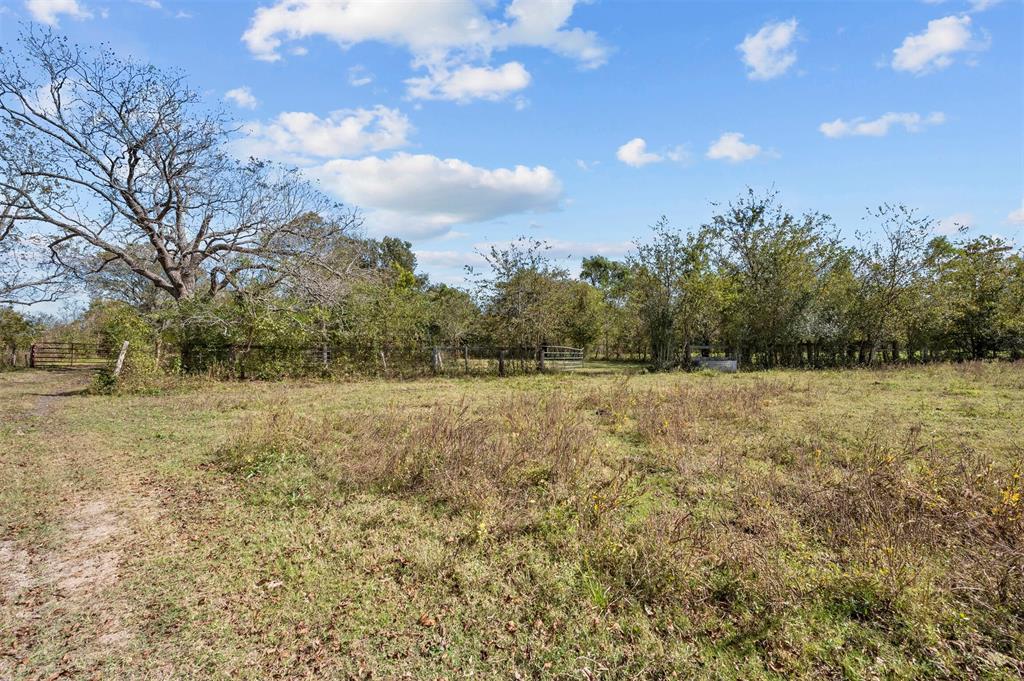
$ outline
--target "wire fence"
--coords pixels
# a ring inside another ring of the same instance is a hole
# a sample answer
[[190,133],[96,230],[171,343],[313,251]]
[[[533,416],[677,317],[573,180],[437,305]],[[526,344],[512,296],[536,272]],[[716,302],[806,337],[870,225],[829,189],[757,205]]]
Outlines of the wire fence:
[[[580,348],[561,346],[503,346],[480,344],[440,345],[405,344],[390,345],[368,340],[333,344],[310,344],[300,345],[187,343],[179,348],[157,343],[141,351],[154,354],[157,366],[172,372],[201,373],[227,378],[260,379],[318,376],[322,377],[373,376],[412,377],[426,375],[514,375],[543,371],[574,371],[583,368],[586,360],[650,361],[650,355],[638,348],[632,353],[586,353]],[[719,345],[686,345],[673,355],[676,365],[730,371],[787,366],[813,368],[909,364],[964,360],[966,356],[948,351],[913,348],[892,343],[799,344],[759,350]],[[0,346],[0,370],[32,367],[57,370],[111,367],[117,349],[101,341],[82,338],[72,341],[41,340],[30,346]],[[1017,359],[1020,353],[1011,353],[1002,358]]]
[[168,368],[176,368],[186,373],[206,373],[217,376],[244,379],[266,379],[309,376],[336,377],[350,375],[374,375],[408,377],[423,375],[488,375],[507,376],[543,371],[566,371],[583,367],[583,350],[578,348],[532,347],[523,346],[505,347],[483,345],[379,346],[370,344],[354,345],[328,345],[281,346],[273,345],[226,345],[222,346],[186,345],[177,353],[165,353],[161,363]]

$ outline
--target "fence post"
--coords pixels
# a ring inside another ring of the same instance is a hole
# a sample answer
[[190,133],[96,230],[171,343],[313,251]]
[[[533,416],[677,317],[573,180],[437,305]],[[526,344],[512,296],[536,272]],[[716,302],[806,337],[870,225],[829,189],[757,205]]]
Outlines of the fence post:
[[464,347],[463,353],[464,355],[464,367],[466,372],[469,373],[469,350],[468,345]]
[[542,345],[539,350],[539,369],[542,373],[545,369],[545,354],[546,346]]
[[437,346],[434,346],[432,350],[432,369],[434,373],[439,373],[442,368],[442,362],[440,350]]
[[123,368],[126,355],[129,345],[129,340],[124,340],[118,356],[113,376],[118,377]]
[[33,343],[30,347],[29,362],[29,368],[35,368],[36,364],[36,344]]
[[506,375],[505,363],[506,351],[503,349],[499,351],[498,364],[498,373],[499,377],[505,377]]

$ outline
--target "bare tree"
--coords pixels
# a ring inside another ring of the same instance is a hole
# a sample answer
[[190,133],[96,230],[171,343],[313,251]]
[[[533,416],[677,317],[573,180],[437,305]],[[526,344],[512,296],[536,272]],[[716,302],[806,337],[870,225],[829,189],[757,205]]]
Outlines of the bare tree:
[[359,226],[358,217],[350,229],[340,231],[318,214],[312,213],[302,217],[288,235],[282,235],[281,243],[275,248],[279,252],[288,252],[287,256],[278,258],[276,267],[281,289],[303,304],[328,308],[335,307],[343,302],[357,283],[373,280],[380,275],[374,259],[374,241],[356,235],[355,227]]
[[280,260],[316,251],[303,232],[308,214],[316,212],[335,233],[357,228],[359,216],[327,199],[294,171],[254,160],[239,162],[225,151],[234,131],[223,112],[204,107],[198,94],[187,85],[181,75],[118,57],[109,48],[84,49],[51,32],[30,27],[21,34],[17,54],[5,48],[0,56],[0,184],[4,194],[4,214],[20,225],[35,225],[56,258],[66,251],[84,253],[100,268],[121,265],[179,301],[233,287],[246,272],[273,269]]
[[10,192],[0,192],[5,198],[0,201],[0,305],[24,305],[55,300],[64,292],[68,284],[67,276],[47,246],[47,240],[42,235],[23,233],[18,223],[18,206]]

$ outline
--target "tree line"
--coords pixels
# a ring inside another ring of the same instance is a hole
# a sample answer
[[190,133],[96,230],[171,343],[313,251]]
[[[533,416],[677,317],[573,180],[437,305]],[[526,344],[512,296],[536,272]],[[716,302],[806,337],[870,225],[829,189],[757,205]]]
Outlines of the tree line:
[[[108,49],[77,46],[49,31],[28,26],[15,47],[0,52],[0,307],[0,337],[9,355],[27,338],[42,334],[130,339],[157,363],[174,355],[180,363],[194,348],[323,347],[353,358],[417,358],[430,346],[540,347],[549,344],[585,347],[592,356],[641,359],[660,369],[689,364],[694,353],[725,352],[752,366],[829,366],[876,362],[1021,356],[1024,351],[1024,263],[1020,252],[997,237],[935,236],[936,222],[903,205],[882,205],[868,212],[855,246],[844,243],[832,218],[819,212],[792,215],[775,192],[748,191],[728,204],[716,205],[708,223],[681,228],[662,217],[621,261],[598,255],[582,258],[578,277],[550,257],[546,243],[528,238],[482,251],[483,267],[467,269],[466,288],[435,284],[419,271],[410,243],[393,237],[367,238],[359,211],[331,200],[293,169],[255,159],[240,161],[228,152],[236,131],[230,118],[189,87],[184,76],[120,57]],[[87,292],[91,307],[72,323],[39,325],[11,307],[60,298],[72,291]]]
[[835,366],[890,361],[913,361],[1020,356],[1024,350],[1024,259],[1006,241],[988,236],[950,238],[935,235],[936,222],[905,206],[885,204],[865,214],[870,230],[858,235],[857,246],[843,245],[831,218],[821,213],[791,214],[784,209],[777,194],[749,192],[719,209],[709,222],[685,233],[671,227],[665,218],[654,226],[652,240],[639,246],[621,263],[598,257],[584,260],[582,276],[600,290],[610,312],[602,330],[613,353],[630,344],[646,344],[652,364],[663,367],[689,362],[691,345],[716,346],[744,363],[762,366]]

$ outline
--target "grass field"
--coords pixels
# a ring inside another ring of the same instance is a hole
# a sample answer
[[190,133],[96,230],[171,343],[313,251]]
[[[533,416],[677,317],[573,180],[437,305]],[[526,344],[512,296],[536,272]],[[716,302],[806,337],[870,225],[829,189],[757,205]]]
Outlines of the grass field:
[[386,382],[185,383],[150,395],[79,395],[89,376],[38,372],[0,374],[0,678],[467,678],[1019,678],[1024,672],[1024,363],[824,372],[781,371],[752,374],[572,375]]

